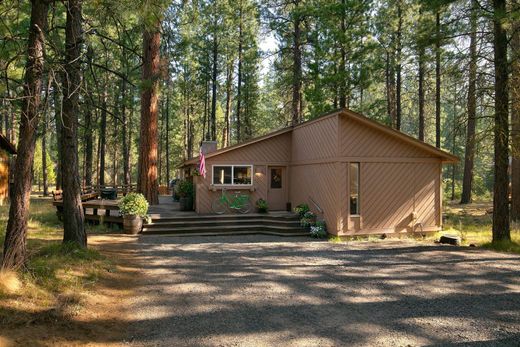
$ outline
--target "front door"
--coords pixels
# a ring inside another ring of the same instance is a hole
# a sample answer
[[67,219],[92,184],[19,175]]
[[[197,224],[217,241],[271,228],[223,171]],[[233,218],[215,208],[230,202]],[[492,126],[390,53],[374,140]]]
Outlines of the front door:
[[280,167],[268,166],[268,175],[269,179],[268,186],[268,206],[270,210],[285,210],[287,201],[286,193],[287,189],[286,190],[287,183],[285,173],[285,167]]

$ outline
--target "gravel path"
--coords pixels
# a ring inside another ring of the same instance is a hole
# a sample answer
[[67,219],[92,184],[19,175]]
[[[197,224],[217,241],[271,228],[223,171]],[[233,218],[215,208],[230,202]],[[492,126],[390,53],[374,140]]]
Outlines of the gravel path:
[[314,242],[307,239],[254,236],[196,237],[141,236],[135,245],[142,265],[143,281],[140,293],[128,306],[131,321],[129,343],[136,346],[368,346],[421,346],[425,345],[520,346],[520,257],[481,250],[446,246],[427,246],[411,242],[395,241],[342,243]]

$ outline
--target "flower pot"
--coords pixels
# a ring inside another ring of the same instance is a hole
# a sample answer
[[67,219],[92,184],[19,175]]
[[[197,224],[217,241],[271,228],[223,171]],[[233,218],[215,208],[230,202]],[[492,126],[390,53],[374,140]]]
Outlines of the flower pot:
[[141,232],[143,224],[143,220],[140,216],[132,215],[127,215],[123,216],[123,228],[125,233],[135,235]]
[[193,208],[193,198],[191,197],[182,197],[179,199],[180,209],[182,211],[191,211]]

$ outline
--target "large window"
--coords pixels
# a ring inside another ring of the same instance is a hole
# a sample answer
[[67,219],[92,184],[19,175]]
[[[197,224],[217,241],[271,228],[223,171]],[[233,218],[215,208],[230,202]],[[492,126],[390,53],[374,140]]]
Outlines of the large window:
[[218,185],[252,185],[252,165],[219,165],[217,166],[213,166],[213,184]]
[[359,195],[360,185],[360,163],[350,163],[349,170],[349,177],[350,181],[349,185],[350,191],[350,215],[360,215],[359,206],[359,201],[360,193]]

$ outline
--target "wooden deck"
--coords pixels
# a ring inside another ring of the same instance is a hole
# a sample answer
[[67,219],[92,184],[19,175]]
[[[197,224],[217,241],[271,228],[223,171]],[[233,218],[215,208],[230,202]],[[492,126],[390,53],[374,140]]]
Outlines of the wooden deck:
[[[86,220],[98,222],[104,222],[122,224],[123,220],[119,213],[118,200],[112,200],[97,199],[93,200],[89,200],[82,203],[83,208]],[[60,219],[61,221],[61,214],[63,210],[63,200],[53,201],[53,205],[57,208]]]

